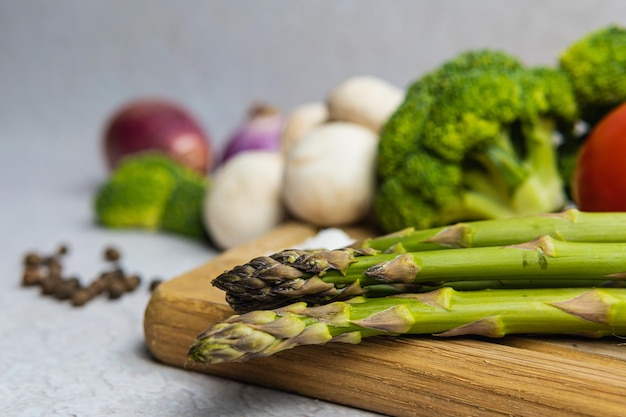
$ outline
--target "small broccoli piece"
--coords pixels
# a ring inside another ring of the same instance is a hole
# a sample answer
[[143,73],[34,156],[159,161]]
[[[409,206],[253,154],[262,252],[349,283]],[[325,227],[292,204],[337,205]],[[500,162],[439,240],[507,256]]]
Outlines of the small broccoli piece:
[[205,229],[203,225],[201,212],[205,191],[206,182],[203,177],[193,175],[189,175],[183,181],[179,181],[173,190],[164,208],[161,223],[161,229],[174,233],[185,235],[190,237],[201,238],[206,237]]
[[166,156],[154,153],[146,153],[129,157],[114,171],[108,181],[99,188],[94,200],[94,208],[97,221],[104,226],[114,228],[139,228],[153,230],[163,230],[191,237],[198,238],[205,236],[201,213],[203,197],[207,186],[207,179]]
[[578,118],[578,109],[569,80],[562,71],[550,68],[527,68],[513,57],[500,51],[477,50],[461,54],[413,83],[409,88],[405,100],[383,127],[379,144],[378,165],[379,184],[375,201],[375,213],[383,230],[392,231],[407,227],[425,228],[467,220],[510,217],[559,210],[565,203],[563,184],[557,168],[555,136],[559,131],[569,134]]
[[611,25],[594,31],[586,35],[572,44],[561,53],[559,62],[562,69],[571,80],[581,113],[581,118],[592,126],[596,124],[600,119],[618,105],[626,101],[626,29],[615,25]]

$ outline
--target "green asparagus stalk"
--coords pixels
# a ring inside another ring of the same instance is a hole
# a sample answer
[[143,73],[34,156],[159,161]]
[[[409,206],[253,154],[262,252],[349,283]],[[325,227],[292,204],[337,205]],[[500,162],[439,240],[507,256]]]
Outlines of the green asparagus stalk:
[[348,248],[333,250],[285,250],[272,255],[259,257],[222,274],[212,281],[213,285],[225,291],[227,301],[236,312],[243,313],[250,311],[276,308],[300,301],[315,305],[344,300],[360,295],[375,297],[391,293],[418,292],[462,282],[471,282],[470,289],[478,289],[481,282],[490,287],[490,282],[504,280],[509,287],[516,287],[512,283],[519,282],[519,287],[539,287],[602,286],[606,283],[620,285],[626,281],[626,243],[585,243],[561,241],[547,235],[536,240],[518,245],[430,251],[396,254]]
[[626,336],[626,289],[614,289],[580,288],[456,291],[450,288],[443,288],[432,292],[379,298],[357,297],[347,302],[336,302],[316,307],[308,307],[302,302],[275,310],[255,311],[231,317],[210,327],[197,336],[189,351],[189,357],[192,361],[204,363],[239,362],[266,356],[301,345],[320,345],[329,342],[359,343],[364,337],[383,335],[430,334],[443,337],[466,335],[478,335],[491,338],[498,338],[510,334],[562,334],[589,337]]
[[488,220],[460,223],[449,226],[420,230],[410,228],[391,234],[366,240],[361,247],[375,249],[386,252],[411,252],[442,249],[512,245],[532,240],[540,236],[547,235],[563,240],[577,242],[626,242],[626,212],[602,213],[582,212],[576,209],[569,209],[562,212],[504,219]]

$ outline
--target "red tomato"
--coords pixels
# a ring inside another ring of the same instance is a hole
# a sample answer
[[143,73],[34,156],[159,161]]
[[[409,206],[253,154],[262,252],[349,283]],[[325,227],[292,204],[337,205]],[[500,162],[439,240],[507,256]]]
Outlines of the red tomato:
[[573,198],[579,209],[583,211],[626,211],[626,102],[611,112],[597,124],[583,145],[577,162],[573,180]]

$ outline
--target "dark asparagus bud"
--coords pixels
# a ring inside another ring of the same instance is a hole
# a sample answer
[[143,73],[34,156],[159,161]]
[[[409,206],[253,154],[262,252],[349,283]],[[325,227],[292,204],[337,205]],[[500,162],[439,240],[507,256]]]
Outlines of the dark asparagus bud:
[[290,303],[294,298],[299,297],[313,304],[325,303],[331,300],[344,299],[364,293],[357,284],[338,290],[334,284],[325,282],[320,277],[333,270],[341,275],[345,274],[351,264],[356,262],[358,256],[375,253],[371,250],[359,250],[351,248],[334,250],[285,250],[272,255],[259,257],[222,274],[213,281],[213,285],[227,292],[227,301],[235,310],[240,312],[258,309],[276,308]]
[[[365,293],[369,298],[409,291],[423,292],[444,286],[462,289],[493,288],[493,281],[505,283],[511,288],[533,286],[548,287],[625,285],[626,281],[626,243],[592,243],[564,242],[548,236],[543,236],[530,242],[502,247],[482,247],[457,250],[438,250],[409,253],[380,253],[346,248],[332,251],[302,251],[286,250],[273,255],[256,258],[247,264],[238,266],[216,278],[212,284],[226,292],[226,300],[235,311],[242,313],[254,310],[277,308],[300,300],[313,306],[346,299]],[[470,281],[474,287],[466,288]]]

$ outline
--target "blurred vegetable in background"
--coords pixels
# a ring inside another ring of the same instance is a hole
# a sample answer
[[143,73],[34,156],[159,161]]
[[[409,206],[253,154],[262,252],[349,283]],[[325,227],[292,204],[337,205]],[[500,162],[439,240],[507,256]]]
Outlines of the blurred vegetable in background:
[[286,119],[281,135],[281,151],[284,155],[288,154],[291,148],[298,140],[306,135],[312,129],[328,121],[328,109],[325,103],[321,102],[311,102],[299,106],[289,113]]
[[378,133],[392,114],[401,103],[404,97],[404,90],[378,77],[370,76],[355,76],[346,80],[334,88],[328,96],[326,101],[329,120],[351,122],[368,128]]
[[[306,102],[287,114],[267,104],[253,105],[225,142],[218,172],[212,172],[213,154],[210,141],[187,111],[167,100],[137,100],[120,109],[108,123],[105,139],[107,158],[113,168],[127,155],[148,150],[159,151],[209,177],[202,178],[204,193],[199,204],[197,181],[178,181],[179,175],[164,174],[163,164],[148,164],[143,172],[133,173],[128,184],[115,178],[101,190],[97,201],[111,200],[110,195],[127,194],[113,205],[97,204],[100,223],[113,227],[130,226],[168,230],[188,235],[198,235],[198,210],[206,233],[221,250],[237,246],[272,229],[289,217],[319,227],[340,227],[364,222],[389,232],[409,227],[420,229],[471,220],[504,218],[559,211],[573,198],[570,186],[576,187],[575,201],[584,210],[626,210],[619,200],[626,190],[619,187],[623,175],[621,117],[602,118],[626,100],[626,29],[612,25],[591,32],[564,49],[553,66],[527,67],[516,57],[504,51],[477,49],[460,53],[433,70],[418,77],[405,91],[376,76],[352,76],[330,89],[323,100]],[[580,148],[588,142],[584,158],[578,158]],[[138,183],[160,185],[144,190]],[[572,181],[574,167],[578,167],[576,180]]]
[[294,144],[285,160],[284,177],[282,196],[288,210],[293,216],[310,224],[322,227],[333,227],[354,224],[364,219],[370,214],[375,191],[375,168],[378,137],[372,130],[356,123],[337,121],[325,123],[314,128]]
[[289,213],[298,220],[321,227],[337,227],[360,223],[371,215],[376,185],[375,171],[378,143],[378,133],[382,125],[394,111],[404,96],[403,90],[380,78],[372,76],[356,76],[347,79],[330,90],[324,104],[314,103],[299,107],[289,117],[286,125],[289,130],[284,137],[285,170],[282,197]]
[[246,118],[231,137],[227,141],[221,161],[222,164],[237,154],[243,152],[254,150],[277,151],[280,149],[280,140],[284,119],[282,114],[278,108],[263,104],[253,105]]
[[214,160],[212,144],[208,136],[188,110],[170,100],[162,99],[138,99],[127,104],[118,110],[107,123],[104,135],[104,143],[105,155],[110,168],[115,168],[123,158],[131,154],[151,150],[160,151],[204,175],[213,168]]
[[217,168],[212,179],[212,185],[207,191],[204,197],[203,221],[207,231],[218,248],[223,249],[231,248],[263,235],[279,225],[287,216],[280,198],[280,191],[282,186],[284,161],[281,153],[273,151],[249,150],[235,155]]
[[162,154],[145,152],[128,156],[123,160],[97,192],[94,199],[94,208],[97,221],[105,227],[118,228],[135,228],[153,230],[163,230],[194,238],[206,237],[201,217],[202,201],[209,181],[206,177]]

